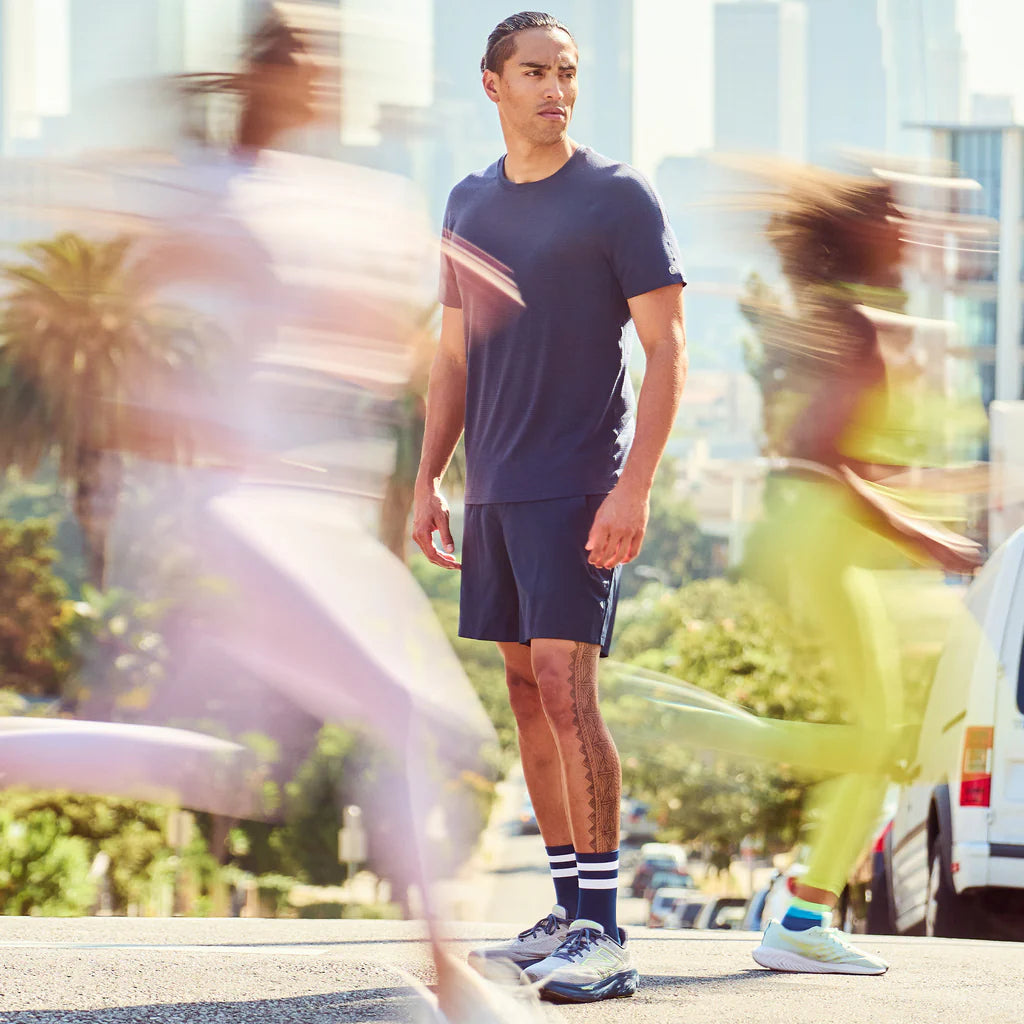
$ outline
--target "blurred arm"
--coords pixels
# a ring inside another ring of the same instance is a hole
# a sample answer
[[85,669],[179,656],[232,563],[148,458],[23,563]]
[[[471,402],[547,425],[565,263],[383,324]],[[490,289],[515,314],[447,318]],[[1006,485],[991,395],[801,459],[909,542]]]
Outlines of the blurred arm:
[[[462,309],[444,305],[439,346],[432,365],[428,387],[425,429],[420,464],[415,486],[413,538],[429,560],[445,568],[460,568],[459,563],[452,557],[454,546],[449,527],[449,510],[440,490],[442,479],[464,428],[466,391],[466,358]],[[438,551],[433,542],[434,531],[440,534],[444,552]]]

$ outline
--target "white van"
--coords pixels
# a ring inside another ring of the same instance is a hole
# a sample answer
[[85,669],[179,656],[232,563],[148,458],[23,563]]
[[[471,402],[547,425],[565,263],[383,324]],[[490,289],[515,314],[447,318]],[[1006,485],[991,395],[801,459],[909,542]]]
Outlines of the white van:
[[896,812],[884,847],[885,880],[890,889],[893,925],[897,932],[960,937],[1018,937],[1024,934],[1024,636],[1024,528],[995,552],[967,591],[964,604],[950,630],[929,693],[916,754],[900,792]]

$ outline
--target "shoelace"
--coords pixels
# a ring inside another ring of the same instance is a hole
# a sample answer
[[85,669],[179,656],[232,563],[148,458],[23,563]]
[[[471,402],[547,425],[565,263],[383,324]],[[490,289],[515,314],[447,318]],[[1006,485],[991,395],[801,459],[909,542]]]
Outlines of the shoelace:
[[582,928],[569,935],[566,939],[551,956],[571,961],[577,954],[585,953],[588,946],[597,941],[604,933],[596,929]]
[[531,928],[529,928],[518,934],[517,939],[524,940],[532,938],[536,936],[542,931],[548,935],[554,934],[558,929],[561,920],[553,914],[549,914],[546,918],[539,921]]

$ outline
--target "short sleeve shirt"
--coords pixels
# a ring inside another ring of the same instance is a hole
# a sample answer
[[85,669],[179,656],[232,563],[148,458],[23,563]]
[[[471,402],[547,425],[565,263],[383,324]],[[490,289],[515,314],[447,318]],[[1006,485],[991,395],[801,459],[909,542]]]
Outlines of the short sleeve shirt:
[[[628,299],[665,286],[685,283],[677,242],[655,191],[639,172],[581,146],[555,174],[536,182],[515,184],[505,176],[503,159],[460,182],[450,193],[443,230],[449,243],[442,258],[440,300],[444,305],[463,309],[467,360],[465,439],[467,463],[466,503],[475,504],[541,500],[609,492],[619,477],[633,438],[635,401],[628,371]],[[497,309],[493,290],[473,266],[498,264],[516,285],[523,305]],[[471,260],[452,259],[453,248],[474,254]]]

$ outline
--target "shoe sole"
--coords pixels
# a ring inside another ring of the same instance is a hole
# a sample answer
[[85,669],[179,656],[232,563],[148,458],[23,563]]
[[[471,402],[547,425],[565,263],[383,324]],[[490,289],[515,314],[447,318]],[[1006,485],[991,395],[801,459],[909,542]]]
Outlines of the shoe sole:
[[635,969],[629,969],[587,986],[575,985],[563,982],[551,981],[542,985],[539,991],[540,996],[546,1000],[557,1003],[585,1003],[606,999],[632,996],[639,988],[639,972]]
[[761,946],[752,952],[753,959],[760,965],[775,971],[795,973],[819,973],[873,976],[884,974],[888,968],[845,963],[829,963],[813,960],[792,952]]

